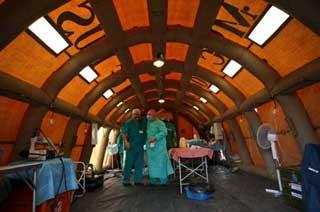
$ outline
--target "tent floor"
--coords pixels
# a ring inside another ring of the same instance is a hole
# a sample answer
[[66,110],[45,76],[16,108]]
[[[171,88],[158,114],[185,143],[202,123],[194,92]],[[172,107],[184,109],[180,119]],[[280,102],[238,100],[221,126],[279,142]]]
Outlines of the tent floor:
[[230,175],[219,174],[214,176],[211,174],[211,181],[214,185],[215,189],[214,198],[207,201],[193,201],[186,198],[185,195],[180,196],[178,193],[178,184],[173,182],[168,188],[147,186],[143,187],[123,187],[120,178],[110,178],[104,182],[104,187],[94,192],[87,193],[85,196],[75,201],[72,206],[72,211],[77,212],[123,211],[142,212],[162,212],[166,211],[179,212],[189,212],[193,211],[200,212],[204,211],[229,212],[297,212],[301,211],[291,207],[280,197],[276,198],[264,191],[265,187],[272,188],[277,188],[276,183],[261,177],[242,172],[228,174]]

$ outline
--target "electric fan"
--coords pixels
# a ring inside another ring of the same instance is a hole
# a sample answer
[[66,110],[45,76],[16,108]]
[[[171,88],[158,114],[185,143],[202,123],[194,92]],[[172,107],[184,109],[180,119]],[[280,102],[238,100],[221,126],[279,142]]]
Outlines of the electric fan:
[[111,174],[112,174],[113,177],[116,177],[117,175],[117,173],[121,173],[121,169],[115,169],[114,166],[114,154],[115,156],[118,152],[118,145],[116,144],[108,144],[107,149],[106,147],[106,151],[111,157],[111,169],[108,169],[107,172]]
[[277,137],[276,133],[269,124],[263,124],[258,128],[257,135],[257,142],[260,148],[264,149],[262,150],[267,150],[271,148],[273,160],[275,164],[276,173],[279,187],[279,190],[267,189],[266,188],[266,192],[271,193],[272,193],[276,196],[280,196],[281,195],[283,190],[282,187],[280,172],[279,167],[280,169],[280,165],[276,147],[276,143]]

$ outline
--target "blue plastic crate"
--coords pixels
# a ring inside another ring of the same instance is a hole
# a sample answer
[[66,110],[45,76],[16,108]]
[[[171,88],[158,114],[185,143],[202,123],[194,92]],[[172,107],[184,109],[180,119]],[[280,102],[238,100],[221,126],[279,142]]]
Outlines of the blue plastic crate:
[[188,200],[189,199],[197,200],[202,201],[207,200],[211,198],[213,198],[213,192],[194,192],[188,187],[190,186],[186,186],[185,189]]

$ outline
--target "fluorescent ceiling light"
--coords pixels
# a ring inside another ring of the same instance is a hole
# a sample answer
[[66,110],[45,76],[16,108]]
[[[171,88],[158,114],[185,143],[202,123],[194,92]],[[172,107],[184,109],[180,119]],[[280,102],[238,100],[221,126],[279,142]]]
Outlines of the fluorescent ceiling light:
[[153,65],[158,68],[161,68],[165,63],[163,54],[159,53],[157,54],[157,58],[154,60]]
[[122,100],[121,102],[120,102],[115,106],[119,107],[123,104]]
[[213,84],[208,88],[212,91],[212,92],[217,93],[220,89],[216,86]]
[[90,66],[86,66],[85,68],[81,70],[79,74],[89,83],[90,83],[98,77],[98,75]]
[[230,60],[228,64],[225,67],[223,71],[223,72],[231,78],[240,70],[242,66],[237,62],[233,60]]
[[130,110],[128,107],[125,111],[125,113],[129,112]]
[[155,67],[160,68],[164,65],[164,61],[158,59],[154,61],[153,64]]
[[162,104],[166,101],[164,99],[160,99],[157,101],[161,104]]
[[104,92],[103,96],[107,99],[111,97],[113,95],[113,91],[110,89],[108,89],[108,90]]
[[204,103],[207,103],[207,100],[205,98],[201,97],[200,96],[200,101]]
[[43,17],[41,17],[28,27],[29,30],[43,42],[58,55],[60,53],[69,46],[68,42],[64,39],[50,23]]
[[198,111],[199,111],[199,108],[197,106],[193,106],[194,109]]
[[260,21],[255,27],[249,35],[249,39],[260,45],[263,45],[280,27],[289,17],[289,15],[283,11],[273,6],[271,6]]

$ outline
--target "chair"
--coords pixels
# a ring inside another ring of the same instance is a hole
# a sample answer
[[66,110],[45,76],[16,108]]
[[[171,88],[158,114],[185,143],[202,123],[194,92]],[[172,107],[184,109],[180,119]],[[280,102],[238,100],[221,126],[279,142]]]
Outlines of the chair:
[[76,197],[82,197],[86,192],[86,175],[87,167],[85,163],[81,161],[73,161],[74,165],[75,163],[75,168],[77,179],[77,183],[79,187],[78,192],[77,192],[73,195]]

